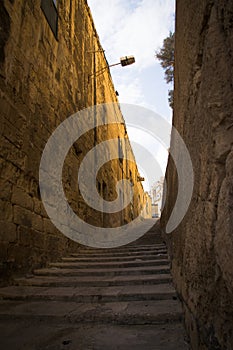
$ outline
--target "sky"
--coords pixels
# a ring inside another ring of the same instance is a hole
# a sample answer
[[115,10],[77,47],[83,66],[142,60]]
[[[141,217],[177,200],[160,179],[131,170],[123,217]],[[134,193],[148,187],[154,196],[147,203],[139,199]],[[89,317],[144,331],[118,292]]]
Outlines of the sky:
[[[170,31],[174,31],[175,7],[175,0],[107,0],[88,0],[88,4],[91,10],[92,14],[99,37],[107,59],[110,65],[120,61],[120,57],[130,55],[135,56],[136,61],[133,65],[125,67],[117,66],[111,68],[111,73],[115,87],[119,94],[119,99],[120,103],[127,103],[145,107],[157,113],[171,123],[172,117],[172,112],[168,104],[168,90],[173,87],[167,85],[164,79],[164,72],[155,56],[155,52],[162,46],[164,38],[168,36]],[[154,155],[159,164],[164,175],[167,159],[167,152],[158,142],[148,138],[147,147]],[[127,126],[127,130],[133,147],[133,143],[145,143],[146,135],[137,130],[132,127]],[[148,177],[144,172],[137,157],[138,150],[135,147],[134,151],[138,166],[143,176]],[[144,184],[144,189],[149,190],[152,184],[147,181]],[[158,181],[161,174],[155,174],[154,178],[154,182]],[[125,117],[126,123],[127,124],[127,117]]]

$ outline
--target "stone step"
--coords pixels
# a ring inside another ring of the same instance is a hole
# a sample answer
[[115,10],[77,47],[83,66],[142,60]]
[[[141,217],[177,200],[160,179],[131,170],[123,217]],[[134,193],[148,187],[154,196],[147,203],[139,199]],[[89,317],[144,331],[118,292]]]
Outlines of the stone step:
[[107,268],[109,269],[114,268],[124,268],[133,267],[138,268],[136,267],[151,266],[149,267],[155,266],[168,265],[169,261],[166,259],[160,259],[158,260],[148,260],[150,261],[142,260],[131,261],[111,262],[88,262],[84,263],[78,262],[65,262],[51,263],[47,266],[63,269],[78,269]]
[[182,320],[182,310],[180,304],[175,300],[170,299],[170,300],[129,301],[131,302],[124,301],[103,303],[79,303],[72,301],[31,301],[0,301],[0,319],[7,320],[15,319],[32,320],[38,320],[46,322],[58,321],[64,321],[70,323],[87,323],[91,322],[123,324],[144,324],[148,323],[157,324],[163,324],[169,322],[178,322]]
[[160,284],[158,285],[125,286],[103,287],[56,287],[52,288],[42,287],[20,286],[13,286],[2,288],[0,290],[0,299],[5,300],[39,300],[68,301],[72,301],[84,303],[87,302],[111,302],[137,300],[141,301],[150,300],[170,300],[178,298],[172,284]]
[[[148,245],[147,241],[153,242],[153,234],[136,243],[127,246],[111,249],[101,249],[83,248],[70,256],[63,258],[61,262],[53,263],[47,268],[34,270],[34,275],[27,278],[16,278],[14,286],[0,288],[0,334],[4,335],[1,339],[1,348],[9,350],[23,350],[27,349],[48,350],[62,349],[73,350],[123,350],[127,349],[142,350],[188,350],[182,323],[182,308],[174,288],[171,282],[170,265],[168,260],[166,247],[163,243]],[[155,242],[159,242],[158,234]]]
[[107,257],[119,257],[124,256],[129,257],[139,255],[143,256],[152,255],[163,254],[167,254],[167,249],[163,248],[164,249],[152,250],[147,251],[147,250],[131,252],[127,251],[123,252],[105,252],[81,253],[82,252],[76,253],[72,253],[70,256],[70,257],[81,258]]
[[140,256],[141,258],[161,256],[167,255],[167,250],[163,249],[164,250],[152,251],[146,252],[148,251],[129,253],[127,252],[123,253],[119,253],[93,254],[79,254],[75,253],[70,255],[66,257],[63,258],[66,259],[66,258],[73,259],[84,259],[88,261],[91,261],[91,259],[118,259],[133,259]]
[[125,255],[117,257],[118,256],[113,257],[109,256],[110,257],[101,256],[95,257],[89,256],[91,257],[66,257],[62,258],[62,261],[65,262],[105,262],[124,261],[138,261],[142,260],[142,261],[146,260],[163,259],[168,259],[168,255],[165,253],[157,253],[159,254],[150,255],[146,254],[142,255],[137,255],[131,256],[133,255],[125,256]]
[[36,325],[28,321],[21,320],[17,321],[12,320],[11,322],[4,322],[0,325],[1,341],[1,347],[5,350],[92,350],[124,350],[128,349],[139,350],[188,350],[189,348],[186,342],[186,336],[183,327],[181,323],[176,323],[160,325],[155,324],[149,325],[139,325],[97,324],[72,324],[62,323],[59,325],[56,323],[47,323],[38,321]]
[[34,270],[34,274],[38,276],[105,276],[103,277],[110,276],[136,275],[140,274],[143,275],[158,274],[169,273],[170,271],[169,265],[165,265],[161,266],[146,267],[128,268],[117,268],[107,269],[109,268],[101,269],[62,269],[54,267],[50,268],[38,269]]
[[128,246],[135,245],[142,245],[155,244],[159,243],[158,244],[165,242],[164,241],[161,236],[161,232],[160,234],[156,234],[151,232],[150,234],[149,232],[145,234],[140,238],[133,242],[127,245],[130,245]]
[[167,273],[168,274],[141,275],[117,276],[113,277],[93,276],[92,278],[84,276],[85,277],[70,277],[64,276],[60,277],[54,276],[42,276],[44,277],[37,276],[29,278],[21,278],[15,279],[14,285],[25,286],[64,287],[68,287],[89,286],[97,286],[95,287],[103,286],[107,287],[109,286],[132,285],[147,285],[154,284],[171,283],[172,279],[171,275]]
[[126,252],[148,251],[154,251],[162,249],[166,249],[166,245],[162,243],[162,244],[138,246],[127,246],[115,248],[87,248],[79,249],[77,253],[80,254],[95,253],[99,253],[103,254],[107,253]]

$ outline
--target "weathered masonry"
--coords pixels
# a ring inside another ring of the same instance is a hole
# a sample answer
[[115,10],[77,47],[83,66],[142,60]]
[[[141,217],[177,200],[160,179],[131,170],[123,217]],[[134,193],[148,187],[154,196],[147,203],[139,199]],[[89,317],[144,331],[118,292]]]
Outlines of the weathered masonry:
[[[233,2],[226,0],[213,1],[209,0],[197,1],[177,0],[175,77],[174,110],[174,124],[185,141],[191,156],[195,174],[194,191],[190,207],[183,221],[169,239],[170,243],[170,252],[172,259],[172,270],[175,283],[184,303],[186,323],[193,349],[233,349],[233,189],[233,47]],[[168,185],[168,199],[162,218],[162,223],[164,227],[175,203],[177,188],[177,176],[173,161],[170,157],[166,177]]]
[[[38,0],[32,1],[20,0],[16,1],[6,0],[0,2],[0,88],[1,142],[1,168],[0,177],[1,185],[0,234],[1,270],[8,274],[13,270],[28,271],[36,266],[42,265],[49,261],[57,260],[61,255],[77,249],[77,244],[65,238],[51,223],[45,212],[41,201],[38,180],[39,166],[42,152],[49,137],[60,123],[74,113],[87,107],[103,103],[118,102],[108,67],[100,75],[95,73],[108,66],[95,29],[89,8],[85,0],[66,1]],[[93,121],[93,129],[84,135],[73,145],[66,159],[63,171],[63,184],[69,203],[75,212],[86,221],[98,226],[114,227],[128,222],[138,215],[146,199],[135,163],[120,159],[108,162],[99,173],[96,185],[101,195],[109,201],[116,197],[115,183],[125,177],[131,180],[134,191],[134,198],[130,205],[122,212],[109,216],[93,210],[85,204],[79,191],[77,177],[77,170],[84,156],[98,143],[111,137],[128,139],[124,120],[119,109],[116,109],[116,124],[96,129]],[[127,152],[132,152],[129,142]]]

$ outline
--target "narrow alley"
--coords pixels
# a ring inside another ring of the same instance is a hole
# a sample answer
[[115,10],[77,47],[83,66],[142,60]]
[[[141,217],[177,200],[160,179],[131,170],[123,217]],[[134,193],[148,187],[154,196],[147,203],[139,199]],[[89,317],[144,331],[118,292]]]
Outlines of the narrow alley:
[[6,350],[233,350],[233,0],[0,0],[0,286],[0,348]]

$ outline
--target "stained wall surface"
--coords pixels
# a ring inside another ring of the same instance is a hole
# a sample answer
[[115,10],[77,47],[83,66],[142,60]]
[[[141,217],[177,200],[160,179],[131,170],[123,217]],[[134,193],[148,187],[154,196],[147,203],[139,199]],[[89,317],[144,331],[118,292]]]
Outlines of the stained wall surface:
[[[78,185],[77,170],[85,155],[100,142],[108,138],[125,139],[127,151],[133,156],[122,114],[120,110],[105,56],[98,37],[87,2],[83,0],[68,1],[60,0],[56,9],[51,1],[4,0],[0,2],[0,69],[1,161],[0,178],[1,184],[0,235],[1,269],[7,276],[13,271],[29,271],[34,267],[43,265],[71,251],[78,249],[78,245],[61,234],[50,221],[42,205],[39,187],[39,166],[42,153],[48,139],[57,126],[72,114],[85,108],[102,103],[115,103],[116,124],[95,129],[96,122],[93,118],[93,128],[74,144],[67,155],[63,170],[63,185],[68,201],[75,213],[88,222],[97,226],[113,227],[129,222],[139,214],[146,200],[135,162],[117,159],[107,163],[98,174],[96,185],[99,192],[106,200],[116,199],[116,183],[123,178],[131,179],[134,195],[130,204],[124,211],[110,216],[94,210],[87,206],[80,193]],[[48,21],[42,8],[42,4],[52,6],[52,23]],[[53,27],[56,10],[58,24]],[[84,121],[80,117],[80,129],[84,127]],[[124,154],[126,150],[119,148],[119,153]],[[94,171],[90,163],[90,172]],[[105,151],[111,153],[111,148]],[[102,118],[99,114],[95,118]]]
[[[172,270],[176,286],[184,302],[187,329],[191,338],[193,349],[233,349],[233,184],[233,2],[225,0],[213,1],[209,0],[197,1],[177,0],[176,26],[174,118],[173,123],[185,141],[192,160],[195,178],[193,195],[189,209],[183,221],[174,232],[166,236],[169,242],[170,252],[172,260]],[[170,156],[167,170],[166,179],[168,187],[167,200],[161,221],[164,229],[169,218],[176,199],[178,186],[177,175],[174,163]],[[176,148],[176,143],[172,140],[171,147],[178,158],[182,156]]]

